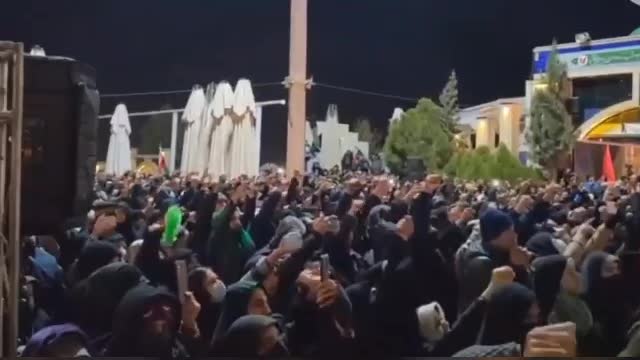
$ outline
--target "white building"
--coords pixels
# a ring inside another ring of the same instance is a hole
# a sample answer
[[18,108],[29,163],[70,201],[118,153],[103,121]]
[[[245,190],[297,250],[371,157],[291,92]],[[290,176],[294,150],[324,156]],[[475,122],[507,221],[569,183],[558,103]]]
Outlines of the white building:
[[[316,124],[316,129],[318,136],[320,153],[318,154],[318,158],[322,167],[328,169],[340,164],[344,153],[349,150],[355,153],[359,150],[367,157],[369,156],[369,144],[366,142],[359,141],[358,134],[350,131],[348,124],[343,124],[339,122],[338,109],[336,104],[330,104],[324,121],[318,121]],[[313,131],[308,123],[305,133],[305,141],[309,144],[313,143]]]

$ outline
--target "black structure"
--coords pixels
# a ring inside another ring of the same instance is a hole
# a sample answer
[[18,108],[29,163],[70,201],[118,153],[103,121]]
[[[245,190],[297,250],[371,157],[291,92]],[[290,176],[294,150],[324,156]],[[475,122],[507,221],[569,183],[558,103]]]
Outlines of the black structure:
[[62,224],[69,219],[86,213],[90,205],[95,174],[97,125],[99,110],[99,95],[97,90],[95,69],[69,58],[25,56],[24,118],[22,164],[22,230],[24,235],[39,234],[54,234],[59,231]]

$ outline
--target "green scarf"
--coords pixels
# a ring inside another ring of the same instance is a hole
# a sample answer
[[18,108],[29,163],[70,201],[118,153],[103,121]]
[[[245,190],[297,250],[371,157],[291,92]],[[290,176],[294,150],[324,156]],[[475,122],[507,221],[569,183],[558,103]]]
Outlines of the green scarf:
[[254,249],[255,245],[250,234],[246,231],[243,229],[241,230],[240,245],[241,249],[247,250],[248,249]]

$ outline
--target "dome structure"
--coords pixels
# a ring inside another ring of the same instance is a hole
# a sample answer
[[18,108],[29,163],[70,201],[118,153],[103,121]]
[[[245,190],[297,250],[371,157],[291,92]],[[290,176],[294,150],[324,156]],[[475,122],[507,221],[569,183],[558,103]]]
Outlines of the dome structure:
[[633,36],[640,36],[640,27],[639,27],[635,29],[630,35]]

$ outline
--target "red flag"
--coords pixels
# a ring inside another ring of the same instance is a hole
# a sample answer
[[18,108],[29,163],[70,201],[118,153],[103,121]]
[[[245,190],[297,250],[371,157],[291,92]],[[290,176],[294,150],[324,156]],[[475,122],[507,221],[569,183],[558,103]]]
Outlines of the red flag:
[[614,164],[612,158],[609,144],[606,145],[604,156],[602,172],[604,177],[606,181],[610,182],[614,182],[617,180],[616,177]]
[[159,147],[159,157],[158,162],[159,168],[162,173],[165,173],[167,170],[167,163],[165,154],[161,147]]

